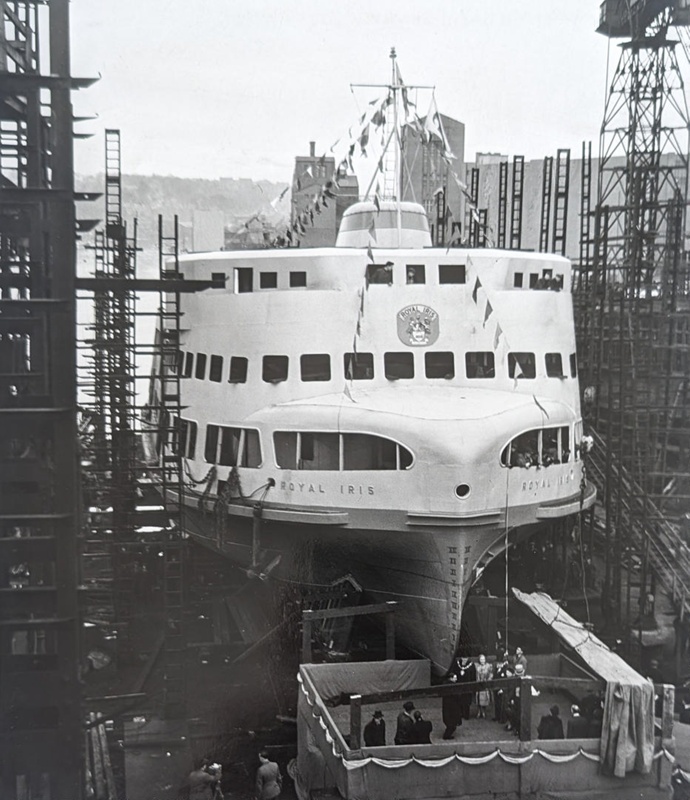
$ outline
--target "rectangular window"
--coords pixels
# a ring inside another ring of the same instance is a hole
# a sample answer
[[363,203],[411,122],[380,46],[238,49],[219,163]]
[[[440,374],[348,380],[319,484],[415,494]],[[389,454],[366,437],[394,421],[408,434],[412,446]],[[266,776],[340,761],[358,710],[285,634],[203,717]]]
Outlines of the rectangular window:
[[299,288],[306,287],[307,283],[307,273],[304,271],[295,271],[289,273],[289,282],[290,288]]
[[195,378],[200,380],[204,380],[206,375],[206,368],[207,358],[206,354],[202,353],[197,353],[196,362],[195,374]]
[[555,377],[560,378],[564,377],[562,362],[562,358],[560,353],[545,353],[545,364],[547,377]]
[[495,368],[494,353],[490,351],[485,352],[468,352],[465,354],[466,378],[495,378]]
[[517,288],[522,288],[523,284],[523,273],[519,272],[521,273],[516,272],[515,274],[514,272],[514,287]]
[[260,272],[260,289],[273,289],[277,288],[277,272]]
[[368,284],[384,284],[391,285],[393,281],[392,262],[388,262],[382,265],[368,264],[366,270],[366,279]]
[[364,434],[343,434],[343,470],[387,470],[396,469],[397,464],[396,455],[396,443],[381,437]]
[[300,437],[300,458],[298,464],[298,469],[315,470],[339,470],[339,434],[322,432],[314,433],[301,432]]
[[185,352],[184,357],[184,363],[182,375],[183,378],[191,378],[193,371],[193,367],[194,357],[193,353],[189,352]]
[[455,377],[454,356],[452,352],[425,352],[425,373],[427,378],[434,379],[451,379]]
[[217,452],[220,428],[218,425],[208,424],[206,430],[206,436],[204,452],[204,457],[206,462],[214,464],[217,462]]
[[572,378],[577,377],[577,357],[575,352],[570,355],[570,373]]
[[250,268],[235,268],[234,273],[235,293],[247,293],[253,291],[253,270]]
[[374,376],[373,353],[344,353],[344,374],[346,379],[351,380],[371,380]]
[[288,431],[284,432],[275,432],[273,436],[276,461],[279,468],[293,470],[297,468],[297,438],[298,434],[295,432]]
[[211,281],[219,287],[217,288],[225,288],[225,283],[227,279],[226,273],[222,272],[211,272]]
[[210,361],[209,380],[216,382],[220,382],[222,380],[223,362],[223,357],[218,355],[212,355]]
[[249,429],[244,429],[244,440],[242,466],[256,468],[261,466],[262,461],[259,434],[257,430]]
[[262,378],[264,382],[278,383],[287,380],[288,372],[288,357],[281,355],[267,355],[263,357]]
[[241,428],[223,427],[222,429],[220,453],[218,463],[223,466],[234,466],[238,465],[238,455],[240,446]]
[[232,356],[230,362],[230,366],[229,383],[244,383],[247,379],[247,375],[248,361],[246,357],[242,357]]
[[529,276],[529,288],[532,289],[536,289],[539,278],[539,274],[537,273],[531,273]]
[[466,280],[465,269],[465,265],[439,265],[439,284],[464,284]]
[[536,376],[536,362],[534,353],[518,352],[508,354],[508,361],[509,377],[518,379],[522,378],[527,379],[534,379]]
[[184,354],[182,350],[178,350],[176,354],[176,370],[178,374],[182,375],[184,364]]
[[412,379],[414,376],[414,367],[413,354],[409,352],[390,352],[384,354],[384,362],[385,376],[388,380],[407,379]]
[[188,425],[188,433],[187,440],[186,457],[194,460],[195,456],[197,433],[197,423],[189,420]]
[[406,284],[425,284],[425,265],[407,265],[406,270]]
[[330,355],[326,354],[308,354],[300,356],[301,381],[329,381],[331,377]]
[[172,447],[174,453],[183,457],[193,459],[195,455],[197,431],[197,423],[179,417],[176,421]]

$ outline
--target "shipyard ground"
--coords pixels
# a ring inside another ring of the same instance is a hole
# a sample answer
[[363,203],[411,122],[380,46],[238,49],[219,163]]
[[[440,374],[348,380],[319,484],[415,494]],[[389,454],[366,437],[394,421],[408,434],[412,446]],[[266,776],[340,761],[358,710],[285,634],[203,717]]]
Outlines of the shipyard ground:
[[[120,797],[129,800],[177,800],[194,758],[203,756],[223,764],[225,798],[252,799],[258,749],[266,746],[280,765],[285,779],[282,798],[296,797],[286,767],[296,753],[296,711],[299,650],[295,636],[274,635],[258,646],[250,647],[227,619],[223,622],[215,611],[226,593],[236,591],[242,581],[233,568],[199,552],[204,568],[196,573],[197,584],[188,609],[187,714],[185,719],[164,719],[161,712],[164,687],[160,642],[165,622],[156,587],[151,587],[131,624],[128,656],[116,664],[114,641],[94,632],[90,648],[113,659],[108,665],[92,669],[86,677],[87,697],[99,697],[140,692],[146,696],[129,707],[123,704],[89,704],[88,710],[111,715],[114,722],[109,737]],[[644,631],[641,639],[650,642],[635,653],[635,659],[657,658],[671,681],[674,663],[674,610],[664,592],[658,592],[655,607],[656,631]],[[459,728],[455,738],[496,739],[513,736],[493,721],[474,719]],[[361,628],[355,631],[355,640],[369,640],[368,658],[382,657],[383,639],[379,631],[364,620]],[[677,763],[690,772],[690,726],[676,721]],[[574,591],[564,598],[571,614],[584,618],[583,598]],[[531,639],[527,621],[514,617],[514,636]],[[442,730],[438,708],[426,709],[437,739]],[[596,599],[590,602],[589,613],[596,628],[603,623]],[[540,697],[535,713],[536,720],[553,701],[560,698]],[[383,709],[390,726],[394,725],[396,709]],[[690,797],[683,785],[675,787],[678,800]],[[567,701],[561,701],[563,712],[567,713]]]

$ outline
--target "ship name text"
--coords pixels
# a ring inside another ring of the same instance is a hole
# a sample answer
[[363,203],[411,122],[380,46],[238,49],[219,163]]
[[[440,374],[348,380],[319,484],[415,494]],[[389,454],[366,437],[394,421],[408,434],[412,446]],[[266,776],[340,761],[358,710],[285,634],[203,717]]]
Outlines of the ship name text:
[[[306,482],[280,481],[280,489],[283,491],[307,494],[323,494],[327,493],[327,489],[320,483],[315,484]],[[370,485],[352,484],[339,484],[340,494],[347,495],[368,495],[370,496],[375,494],[374,487]]]

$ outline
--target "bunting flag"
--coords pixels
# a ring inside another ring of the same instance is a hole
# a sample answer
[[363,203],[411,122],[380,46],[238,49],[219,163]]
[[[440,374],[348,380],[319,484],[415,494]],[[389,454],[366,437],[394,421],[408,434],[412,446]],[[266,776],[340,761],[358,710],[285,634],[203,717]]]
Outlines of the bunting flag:
[[377,241],[376,230],[375,219],[373,215],[371,221],[368,231],[370,238],[375,242]]
[[493,309],[489,300],[487,298],[487,303],[485,311],[484,319],[483,324],[485,326],[487,321],[493,312]]
[[312,179],[313,177],[313,169],[312,165],[308,165],[303,172],[303,175],[309,175]]
[[443,159],[447,161],[457,158],[452,152],[449,145],[436,104],[435,98],[432,94],[432,97],[428,113],[424,121],[423,131],[426,135],[422,140],[427,142],[431,140],[433,135],[440,139],[443,147]]
[[355,336],[353,338],[352,350],[355,355],[357,354],[357,336],[355,333]]
[[348,382],[346,381],[344,385],[344,387],[343,392],[348,399],[352,402],[356,402],[352,396]]
[[368,259],[371,264],[373,264],[375,260],[374,259],[373,251],[370,242],[367,246],[367,251],[366,249]]
[[537,398],[534,394],[532,396],[535,403],[546,417],[551,418],[546,410],[541,404]]
[[477,277],[475,283],[472,293],[472,298],[476,305],[477,301],[477,297],[478,291],[481,286],[481,281],[480,283],[479,277]]
[[493,349],[495,352],[498,348],[499,342],[501,336],[503,332],[501,326],[497,322],[494,336]]
[[373,201],[376,208],[377,214],[380,213],[381,209],[378,190],[378,185],[374,195],[374,201]]
[[358,141],[362,155],[366,157],[367,154],[366,149],[369,139],[369,127],[367,124],[362,131]]

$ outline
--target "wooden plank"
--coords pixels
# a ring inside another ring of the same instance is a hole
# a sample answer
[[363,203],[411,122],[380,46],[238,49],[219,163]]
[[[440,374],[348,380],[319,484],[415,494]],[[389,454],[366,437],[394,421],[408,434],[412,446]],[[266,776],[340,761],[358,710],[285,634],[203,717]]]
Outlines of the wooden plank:
[[350,695],[350,749],[356,750],[361,747],[361,695]]
[[110,758],[106,733],[104,724],[100,724],[97,728],[99,742],[103,763],[106,788],[106,794],[107,800],[117,800],[116,786]]
[[352,607],[311,610],[304,610],[302,613],[304,619],[318,620],[351,616],[359,616],[367,614],[386,613],[390,613],[396,611],[397,601],[389,601],[381,604],[374,604]]

